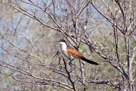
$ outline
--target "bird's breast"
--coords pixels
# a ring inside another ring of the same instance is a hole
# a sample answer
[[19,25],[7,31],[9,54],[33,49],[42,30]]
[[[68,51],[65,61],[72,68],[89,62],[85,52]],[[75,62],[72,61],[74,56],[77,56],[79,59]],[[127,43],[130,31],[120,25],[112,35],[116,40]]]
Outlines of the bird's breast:
[[68,54],[68,52],[66,48],[62,48],[62,50],[61,50],[63,55],[67,58],[70,59],[74,58],[72,56]]

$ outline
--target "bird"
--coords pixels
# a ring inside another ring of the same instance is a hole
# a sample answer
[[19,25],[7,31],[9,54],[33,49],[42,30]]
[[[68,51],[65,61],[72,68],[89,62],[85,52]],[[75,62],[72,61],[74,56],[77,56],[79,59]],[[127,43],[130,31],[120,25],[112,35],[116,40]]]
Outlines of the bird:
[[96,65],[100,65],[98,63],[88,59],[83,56],[83,55],[73,48],[68,46],[65,40],[64,39],[61,39],[57,41],[59,42],[62,54],[68,59],[71,60],[72,58],[72,61],[75,57],[76,58],[80,59],[90,64]]

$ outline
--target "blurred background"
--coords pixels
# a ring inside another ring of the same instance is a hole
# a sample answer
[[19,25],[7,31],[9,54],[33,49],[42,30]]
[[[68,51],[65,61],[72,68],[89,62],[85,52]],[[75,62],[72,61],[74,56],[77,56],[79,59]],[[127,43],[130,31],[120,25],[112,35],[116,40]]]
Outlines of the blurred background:
[[[68,90],[87,91],[93,90],[96,91],[113,91],[126,90],[130,89],[133,91],[136,84],[135,80],[136,76],[136,72],[135,68],[136,62],[136,9],[135,0],[81,0],[1,0],[0,3],[0,87],[1,91],[21,90],[26,91],[70,91]],[[57,52],[60,50],[57,41],[62,38],[66,39],[67,43],[72,47],[76,47],[80,53],[81,53],[87,58],[99,63],[99,66],[95,66],[84,62],[84,66],[77,58],[72,62],[76,66],[69,66],[67,60],[67,68],[66,69],[62,59]],[[66,70],[71,71],[68,74]]]

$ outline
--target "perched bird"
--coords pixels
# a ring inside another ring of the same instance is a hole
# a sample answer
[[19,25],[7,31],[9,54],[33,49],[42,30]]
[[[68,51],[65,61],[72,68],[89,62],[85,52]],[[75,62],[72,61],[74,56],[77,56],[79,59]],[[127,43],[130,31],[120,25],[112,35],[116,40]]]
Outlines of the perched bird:
[[91,63],[89,64],[99,65],[99,64],[86,58],[80,53],[73,48],[72,47],[68,47],[64,39],[61,39],[58,41],[60,44],[61,51],[64,56],[70,60],[74,59],[72,58],[77,58],[85,61],[86,62]]

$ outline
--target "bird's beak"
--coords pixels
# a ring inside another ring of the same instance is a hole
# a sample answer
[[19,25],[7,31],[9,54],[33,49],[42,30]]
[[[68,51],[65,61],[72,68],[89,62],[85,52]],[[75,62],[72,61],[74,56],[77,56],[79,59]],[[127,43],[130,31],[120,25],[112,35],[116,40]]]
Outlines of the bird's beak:
[[57,41],[60,42],[60,40]]

